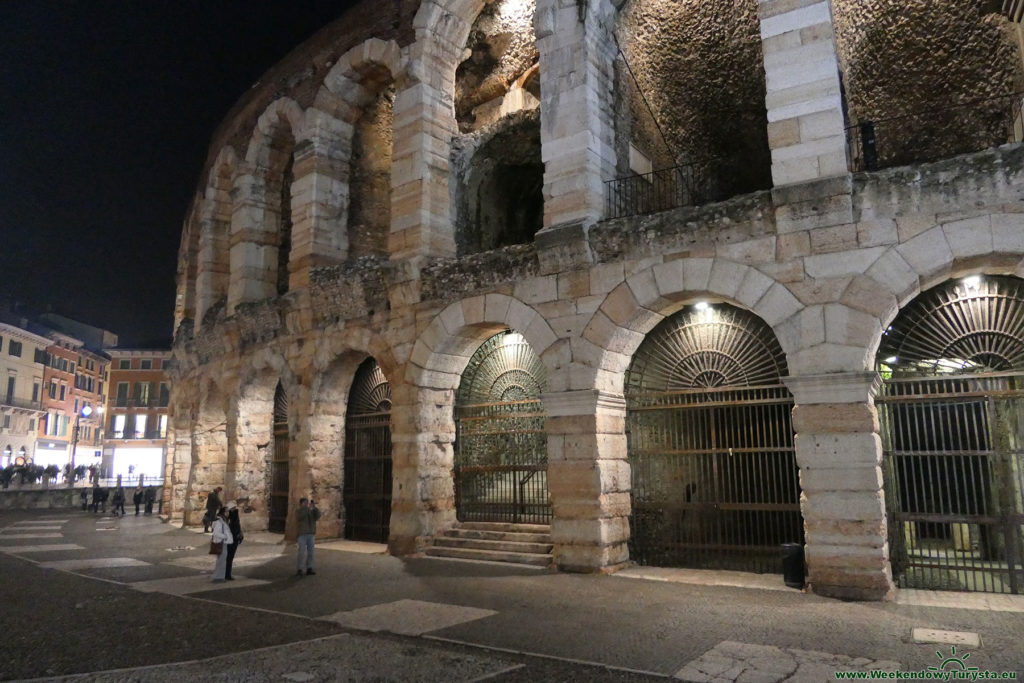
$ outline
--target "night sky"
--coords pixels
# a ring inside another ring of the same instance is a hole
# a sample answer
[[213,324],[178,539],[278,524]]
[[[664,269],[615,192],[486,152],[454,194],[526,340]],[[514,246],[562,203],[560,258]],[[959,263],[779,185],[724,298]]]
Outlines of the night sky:
[[118,333],[121,346],[168,345],[172,335],[176,258],[182,224],[214,131],[234,103],[273,63],[344,11],[350,0],[0,0],[0,222],[2,279],[0,298],[15,301],[37,311],[51,311]]

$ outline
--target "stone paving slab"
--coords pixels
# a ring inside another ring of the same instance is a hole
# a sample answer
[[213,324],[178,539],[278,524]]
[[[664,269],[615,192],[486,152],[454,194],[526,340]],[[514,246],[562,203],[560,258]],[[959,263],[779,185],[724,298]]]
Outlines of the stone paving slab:
[[[247,554],[241,551],[235,556],[232,564],[233,568],[251,566],[261,566],[281,557],[282,553],[269,553]],[[185,557],[164,562],[166,564],[200,570],[212,570],[216,558],[208,555],[193,557]],[[291,572],[294,573],[294,567]]]
[[242,577],[235,577],[235,580],[218,583],[212,583],[209,573],[201,575],[135,582],[128,584],[131,588],[143,592],[156,592],[174,595],[187,595],[200,592],[256,586],[268,583],[267,581]]
[[79,545],[73,544],[44,544],[42,545],[31,545],[9,546],[0,545],[0,552],[15,554],[45,552],[53,552],[75,550],[84,550],[85,548]]
[[405,635],[419,635],[498,614],[492,610],[406,599],[344,612],[339,612],[321,618],[350,628],[376,632],[384,631]]
[[65,536],[61,533],[35,533],[13,534],[3,533],[0,537],[0,541],[16,541],[24,539],[57,538],[62,538]]
[[122,557],[113,557],[111,558],[99,558],[79,559],[42,562],[39,565],[44,568],[58,569],[72,571],[83,569],[116,567],[137,566],[149,566],[150,563],[132,558]]
[[9,526],[0,531],[0,535],[6,536],[13,533],[15,534],[25,532],[60,532],[63,526],[45,525],[34,525],[32,526]]
[[329,541],[317,542],[316,547],[317,550],[323,549],[327,550],[349,552],[368,554],[387,554],[387,545],[385,544],[338,539]]
[[732,571],[649,567],[644,566],[624,569],[616,573],[614,577],[630,578],[698,585],[738,587],[799,593],[799,590],[786,586],[781,575],[767,574],[756,574]]
[[900,669],[900,663],[886,660],[874,660],[864,657],[853,657],[822,652],[728,641],[722,641],[717,646],[689,664],[675,674],[675,678],[692,683],[778,683],[782,681],[789,683],[818,683],[835,679],[835,671],[895,671]]
[[895,603],[899,605],[909,605],[925,607],[941,607],[950,608],[1024,613],[1024,595],[988,594],[978,593],[933,591],[913,589],[901,589],[896,592]]

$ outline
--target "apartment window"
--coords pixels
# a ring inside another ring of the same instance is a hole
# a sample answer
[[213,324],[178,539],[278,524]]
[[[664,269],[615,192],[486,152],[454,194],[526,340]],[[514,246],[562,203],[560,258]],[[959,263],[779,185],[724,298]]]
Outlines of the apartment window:
[[169,404],[169,388],[166,382],[161,382],[159,390],[159,407],[167,407]]
[[79,399],[76,398],[74,401],[74,413],[77,415],[79,411]]
[[142,359],[140,362],[140,369],[144,370],[148,370],[152,369],[152,359]]
[[116,406],[121,407],[125,407],[128,405],[129,383],[125,382],[119,382],[117,385],[116,402]]
[[97,393],[98,393],[103,396],[104,390],[104,383],[102,380],[98,382],[98,389]]
[[8,352],[10,356],[20,357],[22,353],[22,343],[13,339],[9,341],[8,348]]
[[50,385],[49,392],[49,397],[52,399],[56,399],[58,391],[58,386],[57,381],[53,380]]
[[153,366],[154,369],[162,369],[164,366],[163,360],[158,358],[159,359],[154,359]]
[[124,438],[125,423],[126,419],[125,415],[122,414],[113,416],[112,426],[113,438],[117,439]]
[[8,378],[6,397],[8,405],[9,403],[10,405],[13,401],[15,393],[16,381],[16,377],[10,376]]
[[75,373],[76,366],[75,362],[71,361],[69,365],[69,372],[73,374]]
[[147,420],[147,416],[144,414],[135,415],[135,438],[141,439],[146,437],[145,431]]
[[120,359],[119,362],[118,368],[124,370],[130,369],[131,365],[130,359]]
[[50,360],[49,356],[44,349],[36,348],[34,352],[34,362],[39,363],[45,365],[49,364]]
[[65,415],[60,415],[60,423],[59,436],[68,436],[69,417]]
[[150,399],[152,383],[148,382],[136,382],[135,385],[134,397],[136,406],[148,406]]
[[66,385],[61,384],[59,394],[59,400],[63,402],[66,398],[66,393],[67,389]]
[[7,414],[6,413],[3,417],[3,428],[8,429],[10,428],[11,424],[11,415]]
[[36,419],[34,418],[30,418],[29,423],[29,428],[28,426],[29,433],[31,433],[35,432],[36,426]]
[[167,433],[168,419],[168,415],[161,415],[158,422],[159,426],[159,438],[166,438]]
[[36,403],[39,399],[40,389],[40,385],[38,381],[33,384],[32,397],[32,401]]

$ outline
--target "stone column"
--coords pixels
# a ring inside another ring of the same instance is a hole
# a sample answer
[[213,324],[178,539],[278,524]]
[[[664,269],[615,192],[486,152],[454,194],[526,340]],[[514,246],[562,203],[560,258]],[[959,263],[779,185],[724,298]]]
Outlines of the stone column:
[[542,92],[541,113],[542,160],[544,164],[544,228],[537,236],[542,268],[546,272],[557,272],[565,263],[581,265],[590,261],[586,238],[588,228],[603,217],[605,202],[604,181],[613,178],[615,169],[614,128],[610,98],[614,88],[614,65],[616,52],[611,32],[615,19],[615,10],[607,0],[586,3],[550,1],[538,3],[536,30]]
[[[404,555],[421,551],[435,534],[454,525],[456,518],[453,475],[455,426],[454,421],[454,390],[423,388],[404,383],[391,382],[393,407],[391,414],[392,448],[392,511],[390,521],[389,550],[394,555]],[[404,375],[404,368],[395,373],[400,377]]]
[[773,185],[777,187],[839,176],[848,175],[847,148],[838,56],[834,36],[830,0],[758,0],[764,65],[766,76],[766,101],[769,144],[771,149]]
[[806,538],[806,553],[811,589],[817,594],[844,599],[877,600],[891,598],[893,587],[890,564],[881,461],[882,452],[877,415],[873,399],[880,385],[879,374],[872,372],[787,377],[783,380],[795,397],[793,416],[797,462],[800,468],[801,502]]
[[626,460],[625,403],[623,397],[595,390],[578,390],[543,395],[548,446],[548,485],[553,507],[552,535],[555,563],[563,571],[594,572],[616,571],[628,560],[630,497],[630,470]]
[[295,146],[293,171],[295,180],[291,188],[292,224],[289,289],[294,290],[308,286],[312,267],[344,263],[348,252],[347,218],[349,169],[347,161],[347,147],[352,135],[350,124],[336,119],[325,113],[310,109],[306,116],[312,129],[309,139],[301,141]]
[[229,315],[241,303],[261,300],[276,296],[278,248],[279,243],[278,226],[280,218],[278,210],[269,205],[266,198],[265,169],[262,174],[249,169],[239,177],[233,191],[233,209],[230,240],[230,274],[227,307]]
[[[229,221],[217,213],[217,199],[208,197],[197,201],[197,211],[200,217],[198,224],[200,233],[198,242],[199,248],[196,282],[197,297],[195,327],[198,329],[206,312],[227,294],[229,274],[228,257],[228,236],[230,228]],[[215,194],[217,190],[208,190],[210,194]]]

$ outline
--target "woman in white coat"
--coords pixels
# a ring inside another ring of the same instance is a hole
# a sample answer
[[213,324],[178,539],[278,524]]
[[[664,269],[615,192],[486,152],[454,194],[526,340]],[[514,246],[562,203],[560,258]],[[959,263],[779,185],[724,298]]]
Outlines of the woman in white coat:
[[226,507],[221,506],[218,511],[212,526],[212,535],[211,542],[215,543],[219,542],[222,543],[222,549],[220,553],[217,557],[216,564],[212,579],[214,583],[225,582],[228,548],[233,542],[233,537],[228,524]]

